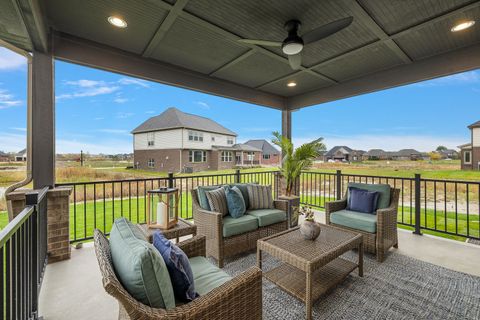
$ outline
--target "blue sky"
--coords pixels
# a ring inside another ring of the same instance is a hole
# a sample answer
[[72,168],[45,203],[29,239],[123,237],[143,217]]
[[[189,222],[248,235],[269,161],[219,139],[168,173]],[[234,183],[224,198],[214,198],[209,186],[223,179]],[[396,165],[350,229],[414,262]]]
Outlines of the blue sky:
[[[175,106],[183,111],[209,117],[236,132],[240,142],[253,138],[263,138],[270,139],[272,130],[280,130],[281,116],[280,111],[191,91],[61,62],[56,62],[56,145],[58,153],[76,153],[81,150],[93,153],[109,153],[132,152],[132,138],[129,132],[142,122],[171,106]],[[466,126],[480,119],[480,70],[415,84],[310,107],[293,113],[293,141],[298,144],[318,137],[324,137],[327,147],[346,145],[358,149],[382,148],[386,150],[396,150],[402,148],[415,148],[422,151],[430,151],[440,144],[453,147],[469,141],[469,133]],[[0,151],[18,151],[25,146],[26,110],[26,70],[25,59],[0,47]]]

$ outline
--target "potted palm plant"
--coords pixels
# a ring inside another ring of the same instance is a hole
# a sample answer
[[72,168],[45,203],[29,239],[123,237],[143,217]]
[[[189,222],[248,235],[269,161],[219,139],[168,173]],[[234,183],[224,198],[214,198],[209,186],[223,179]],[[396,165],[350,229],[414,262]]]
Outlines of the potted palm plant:
[[301,172],[311,166],[314,160],[319,156],[321,152],[326,150],[325,144],[323,142],[323,138],[319,138],[295,148],[292,142],[289,138],[283,136],[278,132],[272,132],[273,136],[272,143],[280,147],[283,155],[282,164],[280,171],[281,178],[284,183],[283,194],[280,198],[288,201],[289,205],[288,214],[290,218],[289,223],[290,227],[296,226],[298,223],[298,212],[292,212],[293,208],[299,208],[299,196],[295,194],[297,184],[299,183]]

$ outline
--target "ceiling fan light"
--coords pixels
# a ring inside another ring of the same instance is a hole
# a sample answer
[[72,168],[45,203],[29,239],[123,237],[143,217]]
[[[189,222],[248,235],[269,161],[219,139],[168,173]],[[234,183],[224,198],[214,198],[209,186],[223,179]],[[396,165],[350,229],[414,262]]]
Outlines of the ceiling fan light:
[[119,17],[113,16],[109,16],[107,20],[112,25],[119,28],[126,28],[127,26],[127,22],[123,19]]
[[451,28],[451,32],[456,32],[461,31],[467,29],[471,27],[475,24],[475,21],[473,20],[469,20],[460,23],[456,25]]
[[303,48],[303,43],[295,42],[291,42],[289,43],[285,43],[282,48],[282,50],[285,54],[290,55],[292,55],[297,54],[301,52]]

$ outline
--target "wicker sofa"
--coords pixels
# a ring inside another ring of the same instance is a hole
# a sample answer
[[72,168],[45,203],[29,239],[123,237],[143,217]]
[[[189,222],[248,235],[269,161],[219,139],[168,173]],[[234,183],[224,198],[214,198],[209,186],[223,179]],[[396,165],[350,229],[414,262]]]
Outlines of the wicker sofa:
[[[206,294],[199,297],[192,302],[177,306],[169,310],[152,308],[137,301],[126,291],[116,276],[112,262],[109,241],[100,230],[94,230],[94,237],[95,249],[102,277],[104,287],[107,293],[114,297],[119,302],[119,319],[140,319],[144,320],[157,319],[216,319],[220,320],[227,319],[262,319],[262,271],[256,267],[252,267]],[[196,236],[177,245],[190,257],[205,256],[205,236]]]
[[[259,226],[258,228],[239,234],[228,236],[224,236],[224,218],[221,213],[205,210],[200,206],[198,198],[198,191],[195,189],[191,191],[192,197],[193,218],[199,234],[206,236],[206,255],[214,258],[218,261],[218,265],[221,269],[224,264],[224,259],[244,252],[256,249],[257,240],[269,236],[287,229],[287,220],[264,226]],[[287,212],[287,202],[283,200],[274,200],[274,208]]]
[[390,205],[386,208],[376,210],[376,230],[372,232],[351,228],[346,226],[333,223],[331,220],[332,213],[347,209],[347,192],[342,200],[326,202],[325,207],[326,219],[326,223],[332,225],[345,229],[354,231],[362,234],[363,238],[365,251],[371,253],[376,254],[377,261],[383,262],[387,251],[392,247],[398,248],[397,219],[398,203],[400,190],[398,189],[390,188]]

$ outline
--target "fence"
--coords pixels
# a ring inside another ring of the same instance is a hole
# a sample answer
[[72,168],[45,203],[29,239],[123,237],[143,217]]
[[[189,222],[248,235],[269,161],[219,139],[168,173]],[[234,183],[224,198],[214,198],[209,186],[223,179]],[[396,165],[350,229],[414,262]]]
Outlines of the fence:
[[38,319],[38,298],[45,268],[47,261],[47,199],[46,195],[48,188],[27,193],[26,198],[27,205],[0,233],[0,319]]
[[[480,239],[479,215],[480,209],[480,182],[428,179],[422,178],[419,174],[411,178],[402,177],[343,174],[340,170],[335,173],[314,172],[306,171],[301,174],[299,195],[302,203],[318,208],[324,208],[326,202],[341,198],[344,194],[349,182],[376,183],[386,183],[400,190],[398,217],[398,223],[415,229],[418,234],[424,229],[450,235]],[[279,185],[274,178],[278,171],[256,172],[242,172],[238,169],[235,173],[225,174],[178,176],[171,174],[167,177],[155,178],[56,184],[59,186],[69,186],[73,188],[70,212],[70,238],[72,242],[91,239],[94,229],[98,228],[108,233],[114,220],[119,217],[124,216],[136,223],[145,223],[147,190],[173,185],[178,188],[180,198],[179,215],[186,219],[192,219],[190,191],[198,186],[226,184],[237,182],[254,182],[273,185],[274,195],[279,194]]]
[[190,191],[198,186],[229,184],[239,182],[254,182],[273,185],[274,197],[279,189],[274,180],[275,171],[257,172],[242,172],[238,169],[235,173],[226,174],[175,176],[169,173],[168,177],[124,180],[98,181],[74,183],[60,183],[55,186],[66,186],[72,188],[70,211],[70,235],[71,243],[91,239],[93,235],[93,230],[97,228],[108,234],[115,219],[119,217],[126,217],[134,223],[145,223],[147,206],[147,194],[148,190],[171,185],[179,189],[179,216],[185,219],[193,219]]
[[319,208],[324,208],[325,202],[340,199],[345,193],[349,182],[374,183],[386,183],[400,190],[400,194],[398,214],[398,224],[413,227],[416,233],[420,234],[422,229],[456,236],[480,239],[480,226],[479,222],[480,212],[480,182],[472,181],[429,179],[422,178],[418,173],[414,178],[349,174],[343,174],[340,170],[335,173],[307,172],[302,172],[300,183],[300,203]]

